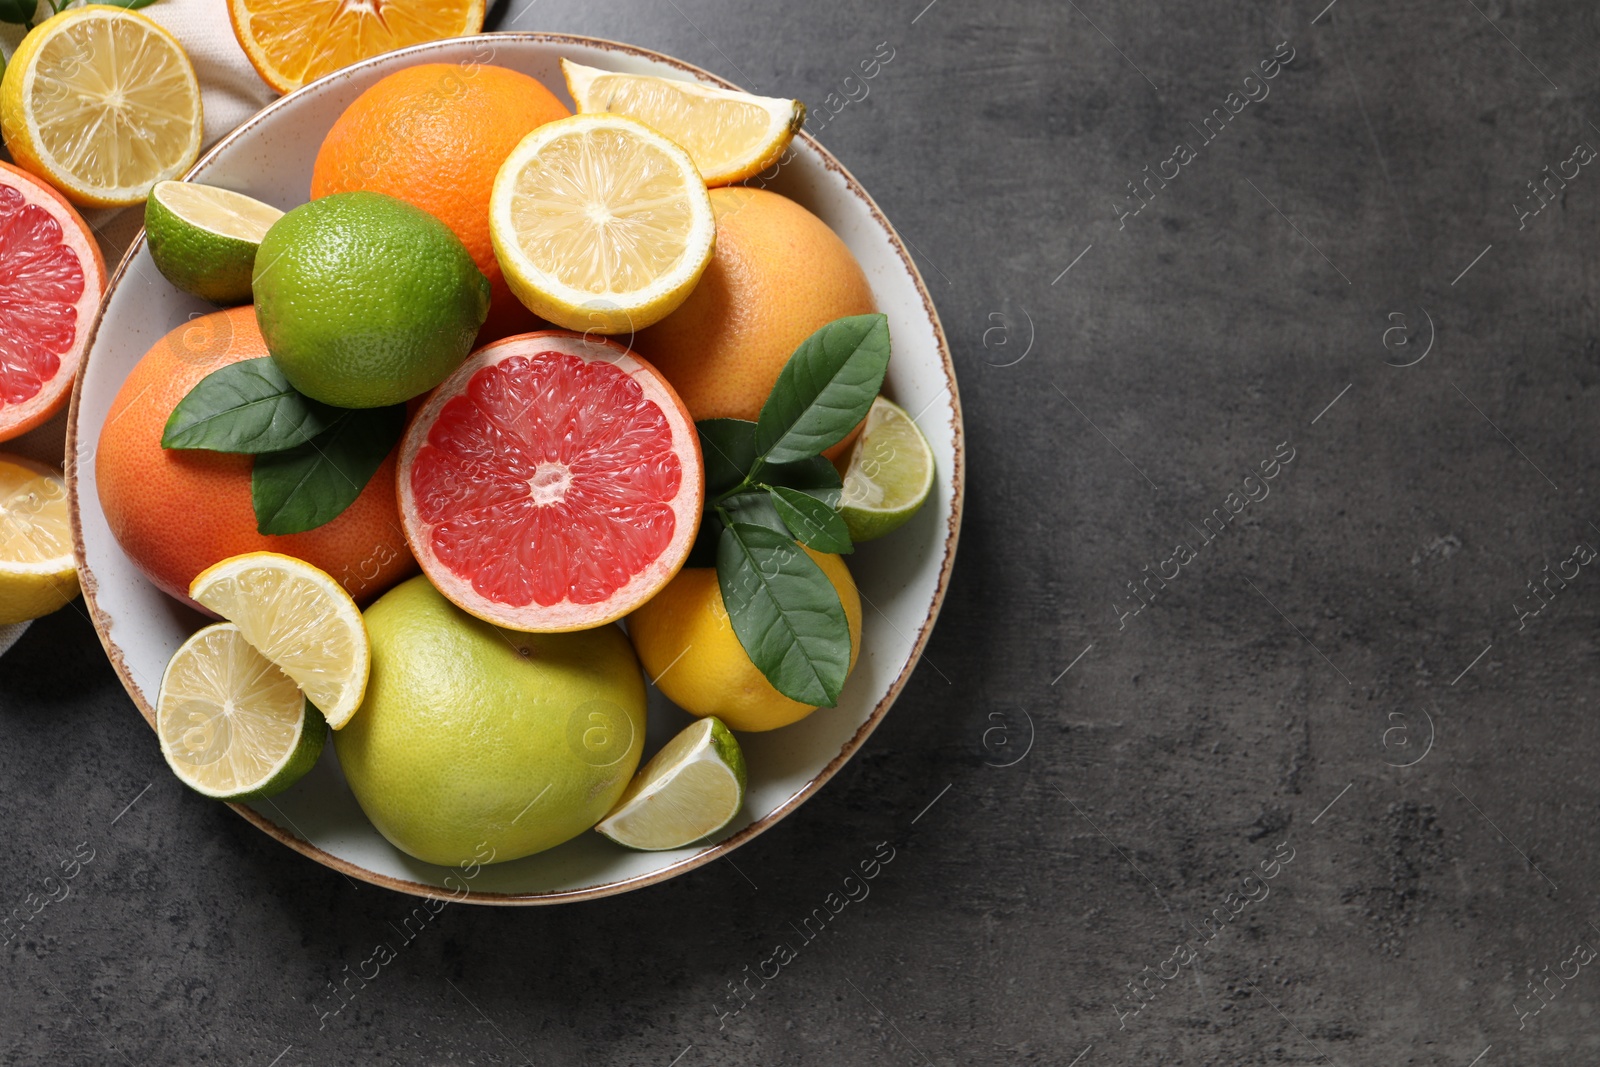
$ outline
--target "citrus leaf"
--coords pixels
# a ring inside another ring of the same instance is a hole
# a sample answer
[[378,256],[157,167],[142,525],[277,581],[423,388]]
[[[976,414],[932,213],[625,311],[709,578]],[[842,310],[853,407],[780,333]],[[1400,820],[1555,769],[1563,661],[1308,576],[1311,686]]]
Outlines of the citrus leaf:
[[737,522],[725,528],[719,541],[717,565],[719,584],[733,628],[748,656],[780,693],[811,706],[835,706],[848,673],[851,649],[850,631],[839,595],[820,567],[787,536],[762,526]]
[[217,370],[196,384],[176,407],[167,421],[161,443],[164,448],[242,453],[276,452],[303,445],[333,425],[341,416],[340,410],[303,396],[291,386],[270,356],[235,363]]
[[706,473],[706,497],[712,499],[739,486],[750,472],[755,462],[755,423],[743,420],[721,418],[696,422]]
[[273,535],[299,533],[322,526],[337,517],[358,497],[400,437],[405,427],[405,404],[344,412],[330,428],[300,447],[256,456],[252,478],[252,499],[259,533]]
[[131,10],[135,10],[147,7],[156,2],[156,0],[95,0],[95,2],[108,5]]
[[797,489],[781,486],[770,486],[769,491],[774,508],[796,539],[819,552],[834,553],[852,553],[853,547],[847,526],[835,508]]
[[0,23],[6,23],[22,25],[29,25],[34,17],[38,7],[38,0],[0,0]]
[[769,464],[762,467],[761,482],[769,486],[786,486],[816,498],[836,510],[842,497],[843,481],[836,468],[825,458],[819,456],[804,460],[782,464]]
[[758,488],[750,491],[738,493],[721,502],[719,507],[728,513],[729,521],[736,523],[747,523],[764,527],[785,535],[790,540],[795,540],[794,536],[774,505],[766,488]]
[[756,458],[765,463],[786,463],[816,456],[844,438],[863,419],[881,389],[890,354],[890,340],[886,317],[882,313],[840,318],[821,328],[804,341],[784,366],[761,411],[755,434]]

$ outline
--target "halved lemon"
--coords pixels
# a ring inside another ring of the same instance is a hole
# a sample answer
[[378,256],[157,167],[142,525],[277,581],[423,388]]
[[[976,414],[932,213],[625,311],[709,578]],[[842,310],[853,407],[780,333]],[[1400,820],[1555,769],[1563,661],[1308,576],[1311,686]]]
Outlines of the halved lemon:
[[181,176],[196,160],[201,144],[203,121],[199,86],[192,64],[174,36],[153,21],[137,13],[103,4],[68,10],[47,20],[24,38],[0,82],[0,131],[17,164],[49,181],[77,204],[96,207],[126,206],[143,202],[156,182]]
[[284,94],[327,74],[376,55],[417,44],[481,32],[485,15],[485,0],[227,0],[235,35],[257,73],[274,89]]
[[560,326],[599,333],[624,333],[651,325],[672,312],[688,297],[709,262],[715,240],[715,221],[707,189],[688,153],[679,145],[634,119],[613,115],[578,115],[541,125],[516,147],[497,173],[490,206],[491,237],[509,287],[530,310]]
[[26,621],[52,613],[72,601],[79,593],[70,527],[67,490],[62,476],[53,469],[20,457],[0,455],[0,626]]
[[709,716],[690,725],[667,743],[634,778],[610,813],[594,829],[621,845],[639,850],[660,851],[686,847],[724,828],[734,819],[742,805],[747,783],[746,763],[736,738],[720,720]]
[[325,742],[327,728],[321,718],[307,709],[306,699],[297,683],[255,649],[232,623],[218,623],[198,631],[176,651],[164,674],[156,711],[156,730],[164,758],[182,782],[206,796],[233,802],[266,797],[285,790],[313,767]]
[[276,553],[254,552],[231,557],[201,572],[190,586],[190,598],[236,625],[246,640],[297,682],[334,729],[344,726],[362,703],[370,670],[370,641],[360,612],[350,595],[329,575],[304,561]]
[[807,109],[799,100],[765,97],[659,77],[611,72],[562,60],[562,69],[579,113],[613,113],[638,119],[673,140],[689,152],[708,187],[736,183],[760,173],[777,161],[803,124]]

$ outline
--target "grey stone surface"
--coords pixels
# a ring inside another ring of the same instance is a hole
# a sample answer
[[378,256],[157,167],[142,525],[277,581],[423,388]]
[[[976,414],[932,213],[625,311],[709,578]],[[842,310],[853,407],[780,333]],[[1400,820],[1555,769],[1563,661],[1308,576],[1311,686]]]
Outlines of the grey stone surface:
[[[559,909],[447,908],[335,1016],[329,986],[389,941],[413,903],[298,859],[222,808],[195,803],[167,773],[81,615],[66,611],[35,625],[0,663],[1,907],[21,907],[77,848],[94,859],[0,956],[0,1062],[278,1064],[1274,1064],[1582,1064],[1600,1059],[1600,979],[1575,945],[1598,944],[1594,672],[1600,580],[1587,565],[1535,616],[1527,584],[1600,538],[1595,490],[1599,177],[1584,165],[1536,216],[1527,184],[1599,140],[1593,4],[1466,0],[1421,4],[1128,0],[747,4],[718,0],[542,0],[514,6],[506,27],[592,33],[663,49],[754,87],[820,102],[882,40],[897,57],[822,135],[917,249],[957,354],[972,475],[959,566],[925,664],[866,749],[813,802],[735,857],[642,893]],[[883,840],[895,850],[880,878],[734,1016],[729,992]],[[1138,215],[1117,219],[1129,181],[1160,169],[1182,141],[1194,155]],[[1227,96],[1285,40],[1295,54],[1257,103]],[[1180,571],[1136,616],[1127,586],[1148,568]],[[1249,485],[1257,497],[1208,545],[1197,528]],[[1283,443],[1294,455],[1264,487],[1244,478]],[[1195,128],[1216,107],[1225,132],[1205,144]]]

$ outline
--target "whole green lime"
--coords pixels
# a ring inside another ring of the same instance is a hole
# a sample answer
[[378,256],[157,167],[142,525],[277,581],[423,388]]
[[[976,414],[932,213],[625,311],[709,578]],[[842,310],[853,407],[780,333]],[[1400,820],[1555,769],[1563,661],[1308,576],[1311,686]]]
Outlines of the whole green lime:
[[347,192],[322,198],[293,209],[269,229],[255,258],[253,282],[256,315],[269,351],[293,387],[311,398],[342,408],[369,408],[400,403],[435,387],[462,363],[487,315],[491,286],[456,235],[435,217],[394,197],[368,192]]
[[548,849],[588,830],[611,810],[637,769],[645,737],[646,689],[640,665],[625,635],[615,625],[568,633],[529,634],[503,630],[457,609],[421,575],[392,589],[364,613],[373,652],[366,701],[333,738],[346,779],[372,824],[398,849],[427,862],[450,866],[489,854],[499,863]]

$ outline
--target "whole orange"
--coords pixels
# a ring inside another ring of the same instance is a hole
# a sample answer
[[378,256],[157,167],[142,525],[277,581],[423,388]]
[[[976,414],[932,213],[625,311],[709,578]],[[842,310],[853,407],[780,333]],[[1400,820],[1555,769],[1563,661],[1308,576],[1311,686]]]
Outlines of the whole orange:
[[866,276],[847,246],[822,220],[794,201],[770,191],[741,187],[727,187],[710,190],[718,228],[712,260],[688,300],[664,320],[637,334],[637,350],[667,377],[696,420],[715,418],[756,419],[784,364],[806,338],[833,319],[877,311]]
[[251,494],[252,456],[203,451],[162,449],[160,442],[168,417],[181,399],[204,377],[229,364],[268,355],[251,306],[243,306],[205,315],[183,324],[156,343],[127,376],[107,415],[94,454],[99,499],[109,527],[127,556],[163,591],[193,606],[186,593],[195,575],[212,564],[247,551],[274,551],[300,558],[332,574],[358,601],[369,601],[417,569],[400,524],[395,492],[395,456],[391,454],[347,511],[324,526],[299,534],[272,537],[257,532]]
[[533,77],[491,65],[423,64],[388,75],[361,94],[338,119],[321,146],[314,166],[311,198],[360,189],[393,195],[437,216],[458,235],[493,286],[490,316],[478,338],[480,344],[514,333],[540,328],[540,323],[510,292],[493,251],[487,210],[496,173],[513,148],[534,128],[571,114],[556,96]]

